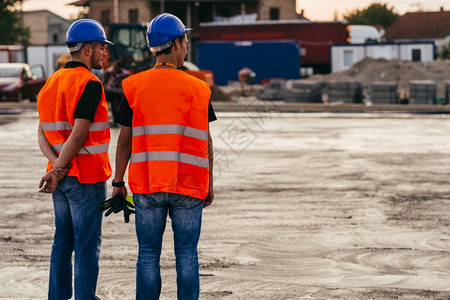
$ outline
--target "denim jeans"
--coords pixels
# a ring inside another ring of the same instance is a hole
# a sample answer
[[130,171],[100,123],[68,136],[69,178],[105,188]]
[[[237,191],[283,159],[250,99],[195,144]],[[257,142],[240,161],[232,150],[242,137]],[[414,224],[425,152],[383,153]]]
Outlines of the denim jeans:
[[159,299],[161,289],[160,259],[163,235],[166,224],[167,212],[172,221],[172,228],[174,236],[174,243],[177,277],[177,293],[178,299],[189,300],[199,298],[200,285],[197,249],[201,228],[203,204],[202,200],[184,195],[160,192],[149,194],[134,194],[133,198],[136,210],[136,230],[139,247],[136,281],[136,300],[152,299]]
[[80,183],[76,177],[68,176],[59,183],[58,187],[52,194],[55,218],[55,232],[51,255],[48,299],[70,299],[72,295],[72,253],[75,252],[74,263],[74,282],[75,300],[100,299],[95,295],[99,266],[98,262],[100,250],[102,214],[99,209],[100,202],[106,200],[106,183],[84,184]]

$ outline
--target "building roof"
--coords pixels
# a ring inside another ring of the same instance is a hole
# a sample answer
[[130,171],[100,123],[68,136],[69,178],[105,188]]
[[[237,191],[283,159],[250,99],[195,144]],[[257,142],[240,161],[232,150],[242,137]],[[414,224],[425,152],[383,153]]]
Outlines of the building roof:
[[444,38],[450,34],[450,11],[440,10],[442,11],[430,12],[414,12],[408,13],[398,18],[396,22],[390,27],[386,29],[385,37],[387,40],[406,39],[418,39],[431,38],[429,39]]
[[39,10],[35,10],[23,11],[23,14],[26,15],[30,15],[35,14],[44,13],[52,15],[57,18],[67,23],[71,23],[71,21],[46,9],[43,9]]
[[79,1],[75,1],[67,4],[67,5],[82,6],[89,6],[90,4],[90,0],[77,0]]
[[[164,0],[167,2],[226,2],[242,2],[242,0]],[[90,4],[90,0],[78,0],[67,4],[69,5],[80,6],[89,6]],[[257,2],[261,0],[259,0],[247,0],[247,2]]]

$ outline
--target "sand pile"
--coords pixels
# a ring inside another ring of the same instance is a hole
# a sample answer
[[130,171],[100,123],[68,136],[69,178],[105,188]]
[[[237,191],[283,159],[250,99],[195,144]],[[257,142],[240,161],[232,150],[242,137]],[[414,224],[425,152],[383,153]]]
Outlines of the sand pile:
[[365,85],[375,82],[397,82],[399,91],[404,90],[408,90],[410,80],[431,80],[435,81],[437,90],[437,96],[445,97],[445,82],[450,80],[450,60],[438,60],[431,62],[417,62],[367,58],[355,64],[350,70],[324,75],[314,75],[307,80],[318,81],[354,81],[361,82]]

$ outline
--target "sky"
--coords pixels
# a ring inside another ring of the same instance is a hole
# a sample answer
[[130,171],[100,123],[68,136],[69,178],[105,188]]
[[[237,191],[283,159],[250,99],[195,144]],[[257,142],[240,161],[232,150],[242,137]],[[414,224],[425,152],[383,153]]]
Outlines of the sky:
[[[343,14],[359,9],[363,9],[375,2],[382,3],[386,3],[389,7],[393,7],[395,11],[401,15],[407,12],[422,10],[425,11],[437,11],[442,7],[446,10],[450,10],[450,4],[448,0],[390,0],[386,1],[378,0],[297,0],[297,11],[304,10],[305,17],[313,21],[332,21],[337,14],[339,20],[342,19]],[[79,8],[66,4],[75,1],[55,0],[24,0],[23,5],[23,10],[30,10],[47,9],[65,18],[70,18],[78,15]]]

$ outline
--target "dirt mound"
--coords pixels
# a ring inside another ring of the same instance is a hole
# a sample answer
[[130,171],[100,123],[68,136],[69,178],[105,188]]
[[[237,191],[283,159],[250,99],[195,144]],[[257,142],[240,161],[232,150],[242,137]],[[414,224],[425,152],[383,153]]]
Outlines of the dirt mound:
[[216,86],[212,86],[211,89],[211,101],[231,101],[231,96],[225,93],[220,87]]
[[354,81],[361,82],[366,85],[375,82],[397,82],[399,90],[408,90],[410,80],[431,80],[435,81],[437,90],[437,96],[445,97],[445,81],[450,81],[450,60],[438,60],[431,62],[417,62],[380,59],[367,58],[355,64],[348,71],[334,73],[326,75],[314,75],[308,80],[323,81]]

